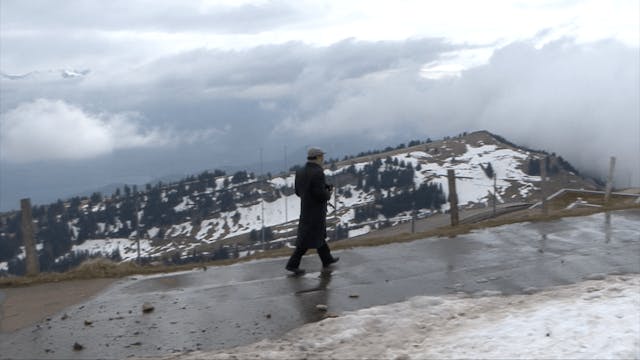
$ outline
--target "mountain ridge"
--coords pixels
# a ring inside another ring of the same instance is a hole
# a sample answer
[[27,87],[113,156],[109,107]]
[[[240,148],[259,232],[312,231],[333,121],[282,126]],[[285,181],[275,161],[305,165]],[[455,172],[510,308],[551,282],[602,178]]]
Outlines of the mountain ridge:
[[[33,208],[42,261],[53,269],[64,269],[94,255],[110,256],[121,262],[137,259],[137,247],[134,239],[140,237],[141,254],[145,261],[179,262],[213,258],[240,257],[262,249],[287,246],[295,237],[299,203],[293,192],[293,171],[260,177],[242,170],[232,175],[216,170],[187,177],[176,183],[148,185],[141,191],[127,187],[107,197],[97,193],[88,198],[76,198]],[[503,203],[530,201],[539,195],[540,166],[546,166],[550,179],[548,191],[568,186],[575,187],[596,188],[597,184],[583,177],[561,157],[520,147],[485,130],[437,140],[413,141],[409,144],[330,161],[325,172],[328,180],[336,185],[338,195],[331,200],[337,207],[329,216],[329,231],[339,239],[361,235],[372,230],[401,223],[412,213],[419,218],[448,210],[446,171],[452,169],[456,172],[460,208],[486,207],[493,199],[493,174],[496,175],[497,201]],[[0,270],[19,274],[22,264],[17,218],[15,214],[0,214],[1,243],[12,243],[0,249]]]

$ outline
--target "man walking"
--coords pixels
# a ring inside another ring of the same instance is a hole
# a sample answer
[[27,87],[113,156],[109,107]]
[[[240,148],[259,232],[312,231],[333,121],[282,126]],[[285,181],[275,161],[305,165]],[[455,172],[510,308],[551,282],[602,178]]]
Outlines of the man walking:
[[290,271],[297,275],[304,274],[304,270],[299,267],[302,257],[308,249],[312,248],[316,249],[324,268],[340,260],[338,257],[333,257],[325,240],[326,236],[326,226],[327,204],[334,186],[326,184],[323,170],[324,158],[324,152],[318,148],[309,148],[307,155],[307,162],[304,168],[297,171],[295,179],[295,194],[301,198],[301,207],[296,244],[296,247],[286,266],[286,270]]

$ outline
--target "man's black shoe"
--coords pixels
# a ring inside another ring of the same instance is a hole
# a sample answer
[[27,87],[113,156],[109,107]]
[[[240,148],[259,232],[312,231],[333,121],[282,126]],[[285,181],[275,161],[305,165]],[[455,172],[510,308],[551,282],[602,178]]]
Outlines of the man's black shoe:
[[286,271],[287,270],[293,273],[294,276],[297,276],[305,274],[305,270],[303,269],[290,267],[286,267]]
[[323,265],[324,268],[328,267],[333,264],[339,261],[340,258],[338,257],[333,257],[328,263]]

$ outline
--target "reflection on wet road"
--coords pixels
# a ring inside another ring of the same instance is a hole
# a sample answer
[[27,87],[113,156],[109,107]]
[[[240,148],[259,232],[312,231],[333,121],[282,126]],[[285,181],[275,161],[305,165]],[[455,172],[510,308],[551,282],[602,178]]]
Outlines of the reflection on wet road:
[[[540,223],[523,223],[476,231],[470,234],[451,238],[431,238],[408,243],[340,251],[340,264],[330,271],[321,271],[321,265],[315,256],[304,257],[302,266],[309,272],[303,277],[288,277],[284,269],[285,259],[271,259],[217,268],[199,269],[183,273],[122,279],[96,299],[72,307],[46,321],[10,334],[0,334],[2,357],[24,358],[118,358],[161,355],[192,350],[213,350],[277,337],[306,323],[321,320],[327,314],[315,308],[317,304],[327,305],[329,313],[337,313],[400,301],[416,295],[440,295],[462,292],[472,294],[482,291],[499,291],[505,294],[521,293],[527,289],[574,283],[594,273],[640,273],[640,211],[630,210]],[[147,315],[141,311],[143,302],[151,302],[156,309]],[[75,341],[85,346],[83,351],[73,351]]]

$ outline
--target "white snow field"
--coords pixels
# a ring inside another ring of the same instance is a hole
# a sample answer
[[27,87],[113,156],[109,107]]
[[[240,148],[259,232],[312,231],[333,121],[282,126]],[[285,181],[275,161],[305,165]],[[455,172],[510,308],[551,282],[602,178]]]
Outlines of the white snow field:
[[530,295],[471,297],[457,296],[435,297],[424,296],[412,298],[404,302],[350,312],[293,330],[279,339],[269,339],[250,345],[213,352],[198,352],[171,356],[165,359],[195,360],[199,359],[460,359],[640,359],[640,275],[619,275],[600,280],[553,288]]

